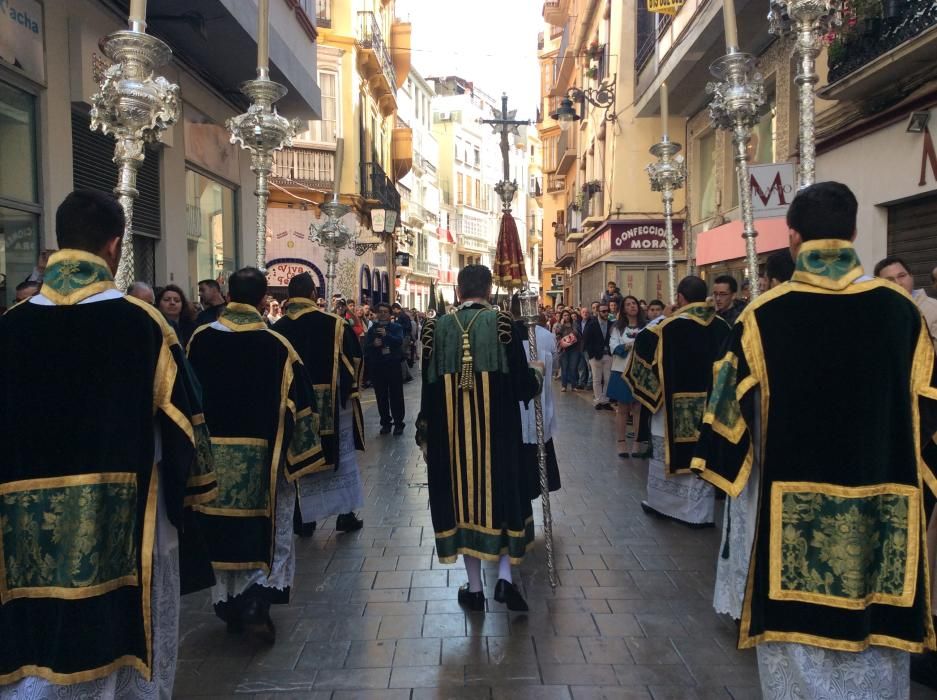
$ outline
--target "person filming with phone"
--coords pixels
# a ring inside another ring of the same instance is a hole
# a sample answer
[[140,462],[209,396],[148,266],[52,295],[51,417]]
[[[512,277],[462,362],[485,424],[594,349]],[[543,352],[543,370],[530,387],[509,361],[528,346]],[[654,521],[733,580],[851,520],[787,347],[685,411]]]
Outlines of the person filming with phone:
[[399,324],[391,320],[391,306],[385,302],[377,306],[377,320],[368,331],[365,340],[365,354],[369,377],[374,386],[381,424],[381,436],[390,433],[392,423],[395,437],[401,435],[404,430],[405,409],[403,391],[403,381],[400,365],[402,358],[403,330]]

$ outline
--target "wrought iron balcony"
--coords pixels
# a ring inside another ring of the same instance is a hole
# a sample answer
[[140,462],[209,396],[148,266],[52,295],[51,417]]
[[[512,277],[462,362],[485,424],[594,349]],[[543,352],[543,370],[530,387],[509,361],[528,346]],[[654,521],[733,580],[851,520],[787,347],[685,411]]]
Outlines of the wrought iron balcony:
[[566,189],[566,180],[565,175],[548,175],[546,192],[551,194],[561,192]]
[[569,267],[574,264],[576,256],[576,251],[579,243],[558,238],[556,239],[556,257],[555,264],[560,267]]
[[294,146],[284,148],[274,153],[274,159],[272,175],[273,181],[279,184],[286,185],[294,183],[320,190],[332,191],[334,184],[335,155],[334,151],[321,149]]
[[439,272],[439,266],[437,263],[433,263],[423,260],[418,260],[414,263],[413,268],[414,272],[423,275],[434,278],[436,278]]
[[[332,24],[332,0],[315,0],[316,6],[315,14],[316,18],[316,23],[318,27],[331,28]],[[309,2],[312,0],[305,0],[305,2]]]
[[[884,19],[879,15],[880,10],[876,10],[868,16],[857,16],[854,26],[842,32],[830,46],[828,52],[828,62],[829,68],[828,81],[831,85],[871,64],[884,55],[900,48],[908,48],[913,52],[913,47],[905,47],[937,24],[937,4],[932,0],[906,0],[899,16],[892,20]],[[928,49],[922,50],[916,58],[920,61],[933,61],[935,43],[927,42]]]
[[358,12],[359,22],[359,30],[356,43],[359,49],[373,53],[382,74],[386,82],[386,90],[393,94],[396,89],[396,76],[390,53],[382,33],[380,25],[374,12],[368,11]]
[[366,162],[361,164],[361,194],[365,199],[378,202],[381,207],[399,212],[401,207],[400,195],[395,186],[378,163]]

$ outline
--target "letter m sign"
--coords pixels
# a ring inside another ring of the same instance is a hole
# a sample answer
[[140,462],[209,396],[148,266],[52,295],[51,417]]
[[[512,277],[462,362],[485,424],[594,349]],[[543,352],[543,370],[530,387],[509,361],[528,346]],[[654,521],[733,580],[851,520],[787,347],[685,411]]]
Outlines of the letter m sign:
[[781,216],[785,214],[796,189],[795,182],[795,166],[791,163],[777,163],[752,166],[750,184],[755,218],[763,218]]

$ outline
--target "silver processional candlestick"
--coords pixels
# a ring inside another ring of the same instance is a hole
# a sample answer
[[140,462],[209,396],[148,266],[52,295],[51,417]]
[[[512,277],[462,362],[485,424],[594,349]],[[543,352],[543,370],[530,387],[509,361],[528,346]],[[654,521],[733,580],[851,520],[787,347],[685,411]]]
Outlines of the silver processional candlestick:
[[842,0],[772,0],[769,16],[770,32],[779,36],[793,36],[795,40],[794,52],[798,57],[798,72],[795,79],[799,92],[799,131],[800,153],[798,172],[799,189],[814,185],[816,174],[815,87],[819,80],[816,70],[816,60],[821,51],[823,37],[842,23]]
[[677,284],[676,278],[675,241],[673,233],[673,208],[674,192],[683,187],[687,175],[683,156],[679,154],[682,145],[672,141],[665,135],[662,141],[652,146],[649,152],[658,159],[646,167],[650,180],[652,191],[661,193],[664,211],[665,225],[665,238],[668,256],[667,266],[670,303],[675,305]]
[[266,233],[267,205],[269,197],[269,179],[273,166],[273,153],[291,144],[299,124],[298,120],[290,120],[278,114],[274,104],[286,94],[287,88],[269,79],[269,69],[260,67],[257,79],[243,83],[240,91],[252,100],[248,111],[226,121],[226,125],[231,134],[231,142],[249,150],[251,155],[251,170],[256,176],[255,194],[257,201],[256,236],[256,267],[263,271],[266,265]]
[[163,131],[176,122],[179,113],[178,87],[161,76],[154,76],[155,69],[169,62],[172,52],[164,42],[146,33],[146,22],[135,18],[129,24],[129,29],[115,32],[103,38],[100,43],[101,51],[113,62],[102,77],[98,92],[91,97],[91,128],[113,136],[115,140],[114,161],[118,166],[118,181],[114,191],[124,211],[125,221],[116,284],[122,290],[128,289],[135,279],[132,224],[134,202],[139,193],[136,187],[137,174],[145,156],[145,144],[159,141]]
[[760,120],[766,97],[762,75],[757,72],[754,57],[737,49],[730,49],[729,53],[715,61],[709,68],[718,81],[707,84],[707,92],[711,94],[710,115],[713,125],[717,128],[731,132],[735,149],[736,169],[744,240],[746,248],[747,274],[751,287],[752,299],[759,293],[759,275],[753,210],[748,151],[752,129]]

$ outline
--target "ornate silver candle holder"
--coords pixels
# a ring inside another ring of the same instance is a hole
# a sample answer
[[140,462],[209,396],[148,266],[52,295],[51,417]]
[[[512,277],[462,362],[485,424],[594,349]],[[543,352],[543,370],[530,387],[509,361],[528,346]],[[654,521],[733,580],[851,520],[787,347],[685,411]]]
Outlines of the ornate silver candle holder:
[[769,15],[770,32],[779,36],[793,36],[795,40],[794,51],[798,58],[798,72],[795,79],[799,90],[799,126],[800,158],[798,170],[799,188],[804,188],[815,183],[816,158],[815,113],[815,87],[819,79],[816,73],[816,60],[822,48],[822,38],[842,23],[842,0],[776,0],[771,3]]
[[683,188],[686,177],[686,169],[683,156],[679,155],[682,145],[671,141],[665,136],[662,141],[652,146],[649,152],[658,159],[645,168],[649,176],[652,191],[661,193],[664,211],[666,244],[668,256],[667,262],[670,303],[676,303],[676,284],[675,242],[673,234],[673,207],[674,191]]
[[712,124],[717,128],[731,132],[733,137],[741,214],[746,249],[747,271],[753,299],[758,293],[758,264],[751,189],[748,150],[752,128],[759,122],[766,99],[766,95],[762,77],[756,70],[754,57],[747,53],[735,52],[717,59],[709,68],[718,81],[707,84],[707,92],[711,94],[710,115]]
[[176,121],[179,112],[178,87],[161,76],[154,76],[155,69],[167,63],[173,53],[164,42],[145,33],[145,23],[133,22],[130,30],[121,30],[104,37],[100,43],[101,51],[113,62],[102,77],[98,92],[91,97],[91,128],[113,136],[115,140],[114,161],[118,166],[118,181],[114,191],[125,213],[125,223],[116,283],[120,289],[125,290],[135,281],[132,225],[134,200],[139,195],[136,186],[137,174],[145,156],[144,144],[160,141],[162,132]]
[[321,294],[329,304],[334,289],[337,272],[337,265],[340,251],[345,248],[353,248],[357,236],[357,232],[350,231],[341,219],[351,210],[350,206],[340,203],[336,192],[332,200],[320,205],[320,209],[325,218],[320,224],[311,223],[308,237],[311,242],[317,243],[323,247],[326,266],[326,289]]
[[268,180],[273,167],[273,153],[285,146],[290,146],[299,126],[298,120],[290,120],[279,115],[274,104],[288,93],[283,85],[270,80],[267,69],[258,68],[258,78],[241,84],[241,91],[252,101],[248,111],[226,121],[226,125],[231,134],[231,142],[249,150],[251,155],[251,170],[256,176],[255,194],[257,202],[256,232],[257,236],[256,267],[265,271],[266,259],[266,225],[269,190]]

